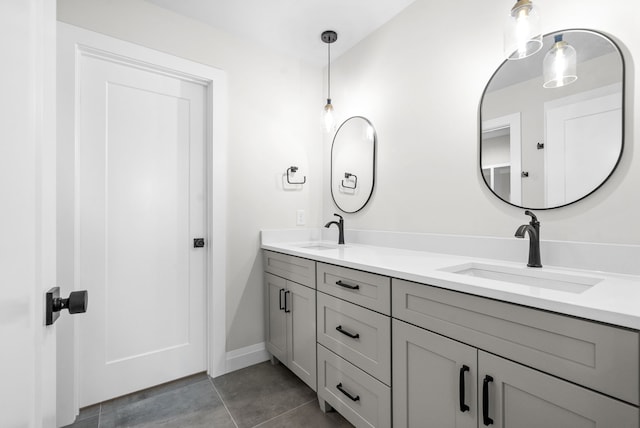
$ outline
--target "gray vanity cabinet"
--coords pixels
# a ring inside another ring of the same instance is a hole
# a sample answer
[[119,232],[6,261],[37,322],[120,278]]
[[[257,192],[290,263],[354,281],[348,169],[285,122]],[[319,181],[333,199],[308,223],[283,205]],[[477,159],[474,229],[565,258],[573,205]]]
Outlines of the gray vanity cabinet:
[[[478,427],[489,426],[497,428],[534,428],[547,427],[580,428],[586,427],[601,428],[638,428],[638,408],[592,391],[510,361],[482,351],[478,351],[479,386],[478,403]],[[486,394],[488,419],[485,424],[482,405]]]
[[266,331],[266,347],[272,356],[286,364],[287,358],[287,314],[284,310],[284,294],[287,288],[287,281],[271,274],[265,273],[264,277],[265,291]]
[[323,412],[332,407],[357,427],[373,427],[386,428],[391,426],[391,332],[390,305],[390,277],[317,262],[317,286],[318,398]]
[[267,325],[266,348],[271,354],[285,365],[315,391],[316,387],[315,317],[316,294],[314,289],[284,279],[265,272],[265,285]]
[[[640,413],[636,403],[638,383],[638,332],[420,284],[393,279],[392,313],[393,317],[393,378],[394,388],[393,407],[394,427],[471,427],[520,428],[561,427],[565,428],[594,427],[639,428]],[[461,402],[470,409],[462,408]]]
[[477,372],[477,352],[475,348],[394,319],[393,324],[393,427],[403,427],[422,428],[427,427],[450,428],[477,428],[476,384]]
[[[487,426],[498,428],[529,428],[552,427],[574,428],[593,427],[638,428],[638,409],[622,402],[464,344],[394,319],[393,324],[393,342],[394,356],[393,367],[394,385],[393,408],[393,426],[397,428],[406,427],[473,428]],[[483,407],[486,400],[486,420]]]
[[271,252],[265,252],[265,271],[264,278],[265,294],[266,348],[272,355],[285,365],[315,391],[317,382],[316,373],[316,320],[315,316],[316,304],[316,293],[315,289],[270,273],[270,266],[277,266],[276,272],[282,275],[299,279],[305,276],[301,272],[312,270],[315,277],[315,262]]

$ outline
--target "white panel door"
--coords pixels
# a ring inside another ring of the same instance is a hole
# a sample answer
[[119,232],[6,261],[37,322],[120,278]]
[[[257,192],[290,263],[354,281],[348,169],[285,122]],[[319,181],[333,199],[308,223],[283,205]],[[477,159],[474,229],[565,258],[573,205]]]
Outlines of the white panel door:
[[205,187],[206,88],[200,84],[158,71],[143,68],[109,56],[86,54],[79,60],[77,125],[78,129],[76,178],[77,270],[78,283],[89,290],[92,302],[88,319],[79,325],[79,394],[81,407],[205,370],[205,311],[206,249],[193,246],[193,239],[206,236],[205,214],[207,205]]
[[622,142],[622,119],[621,102],[622,94],[620,85],[613,85],[555,101],[545,105],[545,124],[546,128],[545,149],[545,188],[546,206],[557,206],[582,198],[597,188],[610,173],[618,161]]

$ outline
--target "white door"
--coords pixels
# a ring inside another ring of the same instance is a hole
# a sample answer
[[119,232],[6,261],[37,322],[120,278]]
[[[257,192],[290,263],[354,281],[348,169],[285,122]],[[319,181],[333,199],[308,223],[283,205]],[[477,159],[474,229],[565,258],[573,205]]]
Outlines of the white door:
[[206,370],[205,314],[206,249],[194,246],[194,239],[207,236],[206,225],[205,153],[207,96],[206,85],[98,52],[89,52],[80,59],[77,79],[80,108],[77,112],[77,179],[76,210],[77,245],[76,260],[78,284],[88,289],[92,301],[89,316],[79,327],[79,394],[81,407]]
[[0,47],[3,63],[0,72],[0,184],[0,427],[54,427],[56,422],[56,342],[55,332],[57,324],[45,328],[44,305],[45,291],[56,285],[55,188],[55,74],[50,72],[55,68],[55,3],[47,0],[7,0],[0,3],[0,38],[5,41]]
[[616,84],[568,97],[545,104],[545,186],[546,206],[558,206],[582,198],[597,188],[612,171],[619,159],[622,141],[621,127],[622,115],[622,98],[621,85]]

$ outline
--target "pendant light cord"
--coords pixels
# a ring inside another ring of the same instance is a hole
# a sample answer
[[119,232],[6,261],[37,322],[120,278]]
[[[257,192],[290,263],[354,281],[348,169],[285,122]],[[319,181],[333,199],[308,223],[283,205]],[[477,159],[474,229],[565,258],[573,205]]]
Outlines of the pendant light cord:
[[330,49],[331,43],[327,43],[328,47],[328,100],[332,99],[331,98],[330,94],[331,84],[331,72],[330,67],[331,63],[330,58]]

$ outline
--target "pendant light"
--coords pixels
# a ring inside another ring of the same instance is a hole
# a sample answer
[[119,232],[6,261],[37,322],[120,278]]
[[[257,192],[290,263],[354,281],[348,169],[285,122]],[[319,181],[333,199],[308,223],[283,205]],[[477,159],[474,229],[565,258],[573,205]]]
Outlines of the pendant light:
[[550,50],[546,53],[543,63],[544,88],[555,88],[565,86],[570,84],[577,80],[576,65],[576,50],[564,40],[562,34],[554,35],[554,44]]
[[327,103],[324,107],[323,112],[323,121],[324,127],[327,133],[332,133],[335,129],[335,124],[334,109],[331,101],[330,90],[331,79],[330,70],[331,59],[330,52],[330,47],[337,39],[337,33],[334,31],[328,30],[321,33],[321,40],[328,45],[328,64],[327,68],[328,84],[327,89],[328,87]]
[[542,48],[542,35],[540,19],[538,8],[534,6],[531,0],[518,0],[512,8],[506,22],[504,36],[504,54],[507,59],[514,60],[525,58],[534,54]]

